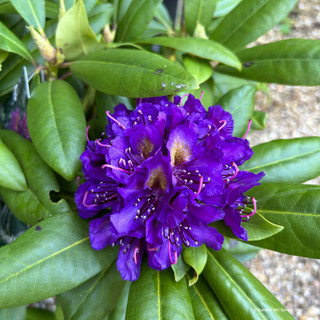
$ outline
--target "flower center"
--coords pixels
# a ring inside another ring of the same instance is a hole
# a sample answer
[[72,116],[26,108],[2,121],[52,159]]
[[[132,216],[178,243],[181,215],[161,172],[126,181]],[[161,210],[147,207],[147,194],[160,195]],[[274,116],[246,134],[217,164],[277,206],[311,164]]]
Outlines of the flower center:
[[162,167],[158,167],[158,168],[153,169],[150,173],[147,181],[146,184],[150,189],[155,190],[161,190],[165,191],[167,188],[168,184],[165,173]]
[[181,165],[187,161],[190,160],[191,156],[191,152],[190,148],[188,144],[180,141],[181,140],[175,140],[170,149],[171,165],[174,166],[172,167]]
[[154,147],[154,145],[150,140],[148,137],[146,137],[139,141],[137,149],[138,149],[139,153],[141,153],[142,154],[144,158],[148,158],[149,154],[153,151]]

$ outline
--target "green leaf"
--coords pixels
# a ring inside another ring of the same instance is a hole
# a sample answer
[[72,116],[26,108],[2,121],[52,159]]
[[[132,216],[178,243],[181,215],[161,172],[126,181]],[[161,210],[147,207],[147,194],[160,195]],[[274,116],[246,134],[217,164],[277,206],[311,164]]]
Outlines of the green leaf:
[[149,24],[154,16],[156,11],[162,0],[147,0],[149,1],[141,0],[133,0],[125,14],[117,26],[116,39],[117,42],[134,41],[142,34]]
[[255,100],[256,87],[247,85],[237,88],[230,91],[218,100],[217,104],[223,106],[224,110],[232,114],[234,121],[234,130],[233,135],[239,137],[243,137],[248,127],[248,121],[252,118]]
[[[229,319],[218,300],[216,296],[211,289],[207,283],[201,274],[197,282],[197,283],[189,287],[189,291],[195,317],[198,320],[218,319],[219,320],[227,320]],[[188,276],[189,282],[192,277]]]
[[71,181],[75,176],[77,171],[81,165],[79,158],[85,149],[86,139],[85,135],[86,123],[81,103],[74,89],[66,81],[56,80],[43,83],[37,86],[33,92],[28,102],[27,113],[28,127],[31,138],[37,150],[45,161],[56,171],[66,179]]
[[194,57],[189,56],[184,54],[183,59],[183,64],[188,72],[197,80],[198,84],[201,84],[206,81],[211,77],[213,71],[211,66],[209,62],[205,60]]
[[280,224],[285,227],[280,233],[276,234],[269,238],[249,243],[265,248],[289,254],[309,257],[320,259],[320,187],[316,185],[282,184],[269,184],[267,183],[252,189],[249,193],[257,199],[259,212],[266,218],[274,223]]
[[11,2],[15,8],[21,16],[27,23],[35,28],[41,33],[43,33],[43,29],[45,25],[45,1],[43,0],[11,0]]
[[28,188],[26,191],[16,191],[0,187],[0,193],[6,203],[12,212],[22,221],[31,225],[35,224],[38,220],[57,213],[69,210],[69,206],[65,200],[60,200],[59,202],[53,203],[50,198],[49,193],[53,191],[59,192],[59,186],[53,172],[41,158],[30,141],[26,140],[16,133],[10,130],[0,130],[0,138],[9,148],[19,162],[26,177]]
[[184,10],[185,24],[187,32],[192,36],[198,22],[205,27],[211,22],[215,8],[216,4],[216,0],[186,0],[184,4]]
[[125,283],[122,279],[115,263],[109,262],[107,266],[97,275],[71,291],[63,293],[57,296],[57,302],[62,308],[65,320],[74,320],[101,319],[113,309],[124,287]]
[[253,86],[256,84],[253,82],[251,82],[247,80],[219,73],[215,71],[213,73],[213,78],[214,84],[213,89],[214,93],[215,103],[215,105],[220,98],[231,90],[243,86],[251,85]]
[[266,112],[260,111],[258,111],[254,110],[253,112],[252,123],[251,128],[255,130],[261,130],[265,129],[266,126],[267,116]]
[[0,266],[1,270],[0,279],[0,308],[7,308],[30,303],[61,293],[74,288],[92,277],[98,273],[116,257],[116,252],[110,247],[101,251],[97,251],[91,248],[88,235],[88,223],[80,218],[77,213],[67,212],[46,219],[28,230],[11,244],[0,248]]
[[243,78],[257,81],[293,85],[303,85],[312,86],[320,84],[320,40],[294,39],[290,39],[271,43],[261,46],[254,47],[240,51],[236,54],[243,64],[243,70],[240,72],[230,68],[222,66],[217,68],[219,72],[228,74]]
[[14,33],[9,30],[4,24],[0,22],[0,49],[18,54],[19,55],[26,59],[26,60],[33,61],[33,59],[28,49],[24,43],[17,37],[16,37]]
[[171,267],[174,273],[174,277],[176,282],[177,282],[184,278],[186,274],[187,270],[188,272],[189,267],[184,261],[182,255],[180,255],[178,259],[176,264],[172,264]]
[[320,165],[319,161],[320,151],[320,137],[306,137],[302,138],[288,139],[270,141],[266,143],[260,144],[252,148],[254,154],[251,159],[247,161],[241,166],[241,170],[247,170],[256,173],[263,171],[266,175],[262,178],[261,182],[278,182],[297,183],[306,181],[317,177],[320,173]]
[[[283,230],[283,226],[272,223],[262,216],[257,212],[250,218],[250,220],[242,223],[242,225],[247,231],[248,241],[255,241],[270,237],[278,233]],[[213,227],[217,229],[218,232],[227,237],[237,239],[229,227],[222,221],[219,221],[212,224]],[[257,210],[260,211],[259,205]]]
[[130,281],[126,281],[120,295],[118,299],[117,304],[110,314],[108,315],[107,320],[125,320],[125,317],[128,299],[131,283]]
[[28,307],[27,310],[27,316],[22,320],[57,320],[55,313],[48,311],[49,310],[30,308],[32,307]]
[[216,6],[216,8],[214,12],[214,17],[221,17],[226,15],[234,9],[242,0],[215,0],[217,1]]
[[96,52],[82,58],[72,63],[71,70],[76,76],[85,81],[93,87],[107,94],[131,97],[148,97],[166,95],[172,94],[182,90],[187,90],[197,88],[196,80],[182,67],[156,54],[143,51],[124,49],[110,49],[105,51]]
[[106,24],[109,24],[114,10],[113,6],[109,3],[97,3],[93,9],[94,10],[91,10],[89,15],[88,15],[90,26],[95,34],[100,33],[103,28],[104,28]]
[[3,320],[25,320],[26,314],[26,306],[19,306],[21,307],[12,308],[8,309],[0,310],[0,319]]
[[[173,28],[173,23],[168,10],[166,6],[162,3],[161,3],[155,13],[155,18],[164,26],[166,30],[169,35],[174,33]],[[152,21],[154,21],[153,19]],[[149,25],[150,27],[150,24]]]
[[207,260],[207,250],[205,245],[203,244],[202,246],[198,247],[184,247],[182,252],[183,258],[184,261],[194,269],[194,276],[193,278],[189,280],[189,286],[191,286],[195,284],[198,280],[199,275],[201,274],[206,264]]
[[[220,302],[228,317],[232,319],[244,320],[275,319],[294,319],[286,310],[284,306],[246,269],[243,265],[223,249],[217,252],[208,248],[208,261],[203,273],[207,281],[214,292],[218,297]],[[268,309],[267,314],[261,309]]]
[[223,248],[227,250],[230,253],[238,260],[241,262],[243,262],[251,259],[254,258],[261,249],[261,248],[251,245],[245,242],[239,241],[232,239],[225,239],[224,243],[223,244]]
[[155,37],[155,38],[139,40],[138,43],[156,44],[172,48],[198,56],[198,57],[214,61],[217,61],[238,69],[241,70],[241,64],[237,57],[230,50],[218,43],[213,41],[204,39],[191,37],[185,38]]
[[157,271],[149,267],[146,262],[141,265],[141,271],[140,278],[136,281],[132,282],[128,302],[126,316],[126,320],[135,320],[166,319],[185,320],[194,319],[192,307],[185,278],[178,282],[175,282],[172,272],[168,268],[167,270]]
[[217,41],[232,50],[236,51],[244,47],[271,29],[281,21],[289,13],[298,0],[284,0],[280,1],[276,0],[247,0],[242,2],[226,16],[214,31],[210,37],[213,40]]
[[12,152],[10,150],[0,139],[0,186],[18,191],[23,191],[27,189],[27,187],[25,179],[24,174],[19,163]]
[[80,56],[89,54],[90,53],[101,49],[105,47],[105,44],[99,42],[96,36],[90,27],[86,11],[82,0],[78,0],[72,7],[62,18],[59,22],[57,27],[56,34],[56,47],[62,49],[64,53],[67,60],[74,60]]

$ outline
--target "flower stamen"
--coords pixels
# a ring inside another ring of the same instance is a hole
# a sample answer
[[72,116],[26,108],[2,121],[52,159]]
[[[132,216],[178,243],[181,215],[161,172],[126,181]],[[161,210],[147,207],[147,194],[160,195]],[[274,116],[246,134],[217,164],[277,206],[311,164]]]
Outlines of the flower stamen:
[[174,260],[172,260],[171,253],[171,242],[169,241],[168,249],[169,253],[169,257],[171,264],[176,264],[177,262],[177,251],[174,251]]
[[248,126],[247,130],[242,139],[245,139],[248,134],[250,131],[251,126],[252,122],[252,119],[249,119]]
[[111,147],[111,145],[107,144],[102,144],[97,138],[95,141],[99,146],[104,147]]
[[84,195],[83,201],[82,202],[83,206],[88,207],[88,208],[97,206],[97,204],[92,204],[90,205],[86,204],[87,194],[88,196],[88,191],[86,191]]
[[182,107],[183,99],[184,97],[188,97],[189,95],[190,94],[185,94],[181,97],[180,104],[179,106]]
[[222,128],[224,128],[227,122],[226,120],[220,120],[219,123],[223,123],[218,129],[219,132]]
[[108,111],[110,110],[106,111],[107,116],[111,119],[115,121],[122,129],[125,129],[124,125],[122,124],[116,119],[112,116],[110,115],[110,111]]
[[199,186],[197,192],[195,194],[196,198],[198,196],[202,189],[203,185],[203,176],[200,177]]
[[203,97],[204,93],[203,89],[201,92],[200,99],[199,100],[201,101]]
[[133,257],[133,261],[134,259],[135,264],[138,264],[137,255],[139,252],[139,247],[135,247]]
[[113,166],[108,164],[104,164],[101,168],[103,169],[107,167],[112,169],[117,170],[124,172],[128,174],[130,174],[130,172],[121,168]]
[[229,178],[229,181],[234,180],[232,179],[236,178],[237,175],[239,171],[238,166],[233,162],[231,163],[234,168],[235,168],[235,172],[233,176]]
[[151,252],[152,251],[156,251],[159,249],[157,247],[151,248],[148,242],[147,246],[147,250]]

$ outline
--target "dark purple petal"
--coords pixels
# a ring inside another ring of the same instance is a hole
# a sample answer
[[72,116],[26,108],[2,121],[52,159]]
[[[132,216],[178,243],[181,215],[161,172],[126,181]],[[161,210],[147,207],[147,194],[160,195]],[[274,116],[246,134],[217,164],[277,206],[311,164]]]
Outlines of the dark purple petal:
[[123,246],[121,246],[119,251],[117,263],[117,267],[123,279],[133,281],[137,280],[140,274],[140,269],[142,258],[143,251],[140,247],[140,240],[133,238],[125,241]]
[[110,222],[110,218],[109,215],[105,215],[104,217],[91,220],[89,226],[89,237],[92,248],[96,250],[100,250],[104,248],[108,245],[112,245],[114,242],[114,235],[113,228]]
[[247,232],[241,225],[242,221],[242,218],[238,211],[233,208],[229,206],[228,206],[224,209],[225,211],[225,222],[232,230],[235,235],[239,238],[245,241],[248,241]]
[[209,119],[222,136],[232,136],[234,126],[234,122],[231,114],[223,110],[224,109],[220,106],[219,105],[215,106],[209,107],[208,111],[209,115]]

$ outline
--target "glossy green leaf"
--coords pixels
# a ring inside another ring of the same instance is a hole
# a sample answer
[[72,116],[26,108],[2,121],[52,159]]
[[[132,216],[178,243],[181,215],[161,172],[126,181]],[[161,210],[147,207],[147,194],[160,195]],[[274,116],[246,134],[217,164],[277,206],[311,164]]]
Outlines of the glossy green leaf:
[[67,212],[46,219],[28,230],[15,241],[8,245],[0,248],[0,266],[1,270],[0,279],[0,308],[6,308],[31,303],[67,291],[79,285],[98,273],[116,257],[116,252],[110,247],[101,251],[97,251],[91,248],[88,235],[88,223],[80,218],[77,213]]
[[43,29],[45,25],[45,1],[43,0],[11,0],[11,2],[15,8],[21,16],[27,23],[35,28],[41,33],[43,32]]
[[58,24],[56,32],[56,47],[62,49],[64,53],[67,60],[74,60],[80,56],[99,50],[105,47],[105,44],[99,42],[96,36],[90,27],[86,11],[82,0],[79,0],[73,5],[71,9],[67,11]]
[[109,3],[97,3],[93,9],[91,10],[89,15],[88,15],[90,26],[95,34],[100,33],[103,28],[104,28],[106,24],[109,24],[114,10],[113,6]]
[[260,111],[258,111],[254,110],[253,112],[252,123],[251,128],[254,130],[261,130],[265,129],[266,126],[267,116],[266,112]]
[[149,1],[141,0],[133,0],[130,5],[125,14],[117,26],[116,39],[117,42],[132,41],[136,40],[144,31],[153,18],[158,7],[162,0],[147,0]]
[[155,38],[139,40],[139,44],[140,43],[156,44],[172,48],[198,56],[198,57],[214,61],[217,61],[238,69],[241,70],[241,64],[237,57],[231,51],[220,44],[216,42],[209,40],[198,38],[188,37],[190,38],[181,38],[159,37],[155,37]]
[[312,86],[320,84],[320,40],[294,39],[290,39],[271,43],[262,46],[258,46],[247,49],[241,50],[237,54],[243,65],[243,69],[240,73],[234,69],[222,66],[217,69],[219,72],[228,74],[243,78],[257,81],[293,85],[305,85]]
[[196,80],[182,67],[156,54],[143,51],[124,49],[111,49],[104,51],[96,52],[82,58],[72,63],[71,70],[76,76],[85,81],[98,90],[108,94],[132,97],[146,97],[166,95],[172,94],[182,90],[197,88]]
[[[195,317],[195,319],[200,320],[210,320],[214,319],[223,320],[227,320],[229,319],[218,300],[216,296],[211,289],[202,275],[201,274],[197,282],[197,283],[189,287],[189,291]],[[191,278],[189,275],[188,277],[189,281]]]
[[216,4],[216,0],[185,0],[184,5],[184,16],[186,29],[189,34],[193,35],[195,29],[197,24],[198,23],[205,27],[211,22],[215,8]]
[[252,148],[254,153],[251,159],[245,162],[241,167],[242,170],[247,170],[256,173],[263,171],[266,174],[261,181],[265,182],[281,182],[294,183],[303,182],[317,177],[320,173],[320,137],[306,137],[302,138],[276,140],[261,144],[258,145]]
[[126,281],[119,297],[118,296],[117,304],[105,320],[125,320],[125,317],[128,299],[131,283],[130,281]]
[[59,192],[59,186],[53,172],[41,158],[30,141],[26,140],[16,133],[10,130],[0,130],[0,138],[9,148],[19,162],[26,177],[28,188],[26,191],[16,191],[0,187],[0,193],[6,203],[12,212],[22,221],[31,225],[35,224],[38,220],[57,213],[69,210],[69,206],[65,200],[61,200],[57,203],[52,202],[49,195],[51,191]]
[[[173,22],[170,16],[170,14],[166,6],[162,3],[161,3],[155,13],[155,18],[164,26],[167,31],[167,32],[169,35],[174,33],[173,28]],[[154,21],[156,20],[151,20]],[[150,24],[149,25],[150,27]]]
[[236,88],[228,92],[228,93],[218,100],[217,104],[222,106],[227,112],[231,113],[234,120],[234,128],[233,135],[239,137],[243,137],[247,130],[249,121],[252,117],[255,100],[254,101],[256,90],[255,86],[247,86],[249,85]]
[[157,319],[162,320],[166,319],[185,320],[194,319],[192,307],[187,285],[185,278],[178,282],[175,282],[172,271],[169,269],[160,271],[160,272],[153,269],[148,266],[147,263],[142,263],[139,280],[132,282],[128,302],[126,316],[126,320],[144,320]]
[[177,282],[181,280],[181,279],[185,277],[187,270],[188,272],[189,267],[184,261],[182,255],[180,255],[178,259],[176,264],[172,264],[171,267],[173,271],[175,280]]
[[236,51],[242,48],[262,35],[279,23],[289,13],[298,0],[247,0],[241,2],[238,6],[227,15],[213,32],[210,38],[224,45],[234,51]]
[[192,57],[188,55],[184,55],[183,60],[183,64],[188,72],[197,80],[198,84],[201,84],[206,81],[211,77],[213,71],[211,66],[209,62],[205,60],[194,57]]
[[189,280],[189,286],[191,286],[195,284],[198,280],[199,275],[201,274],[206,264],[207,260],[207,250],[205,245],[203,244],[202,246],[198,247],[184,247],[182,252],[183,258],[184,261],[194,269],[194,277],[190,279]]
[[[253,241],[264,239],[276,234],[283,230],[283,226],[275,224],[269,221],[265,218],[259,214],[259,204],[258,206],[258,212],[249,219],[251,220],[242,222],[242,226],[247,230],[248,240]],[[228,237],[237,239],[229,227],[225,225],[224,221],[219,221],[212,224],[212,226],[216,228],[220,234]]]
[[26,318],[22,319],[25,320],[58,320],[56,317],[55,313],[51,312],[47,310],[41,309],[37,309],[29,307],[27,309],[27,313]]
[[[290,319],[294,319],[286,310],[285,308],[244,266],[231,255],[223,249],[217,252],[208,248],[208,261],[203,273],[207,281],[219,300],[228,317],[232,319],[244,320],[277,319],[281,320]],[[267,309],[267,311],[261,309]]]
[[12,32],[1,22],[0,23],[0,49],[11,52],[15,53],[30,61],[34,61],[28,49],[24,43]]
[[216,8],[214,12],[214,17],[221,17],[226,15],[234,9],[242,0],[216,0]]
[[19,191],[23,191],[27,189],[27,187],[25,179],[24,174],[19,163],[12,152],[10,150],[0,139],[0,186],[11,189]]
[[81,165],[79,158],[85,149],[86,139],[85,135],[86,123],[81,103],[75,91],[72,86],[61,80],[54,80],[56,81],[45,82],[36,87],[31,96],[28,102],[27,113],[28,127],[31,138],[37,150],[45,161],[56,171],[66,179],[71,181],[75,176],[77,171]]
[[219,99],[224,95],[228,93],[230,90],[244,86],[252,85],[253,86],[256,84],[247,80],[219,73],[215,71],[213,73],[213,78],[214,84],[213,88],[215,104],[216,104]]
[[284,229],[279,233],[267,239],[249,243],[259,246],[284,253],[320,259],[320,187],[316,185],[282,184],[267,184],[269,183],[250,189],[250,195],[254,195],[258,202],[258,209],[261,214],[269,220],[275,223],[283,225]]
[[115,263],[109,261],[109,264],[97,275],[76,288],[57,296],[57,302],[62,308],[64,315],[64,320],[86,320],[91,318],[97,320],[103,319],[115,306],[126,282],[122,279]]
[[26,306],[22,306],[14,308],[0,310],[0,319],[3,320],[25,320],[26,316]]
[[230,253],[238,260],[241,262],[243,262],[251,259],[254,258],[261,249],[261,248],[251,245],[246,242],[239,241],[232,239],[225,239],[223,244],[223,248],[227,250]]

